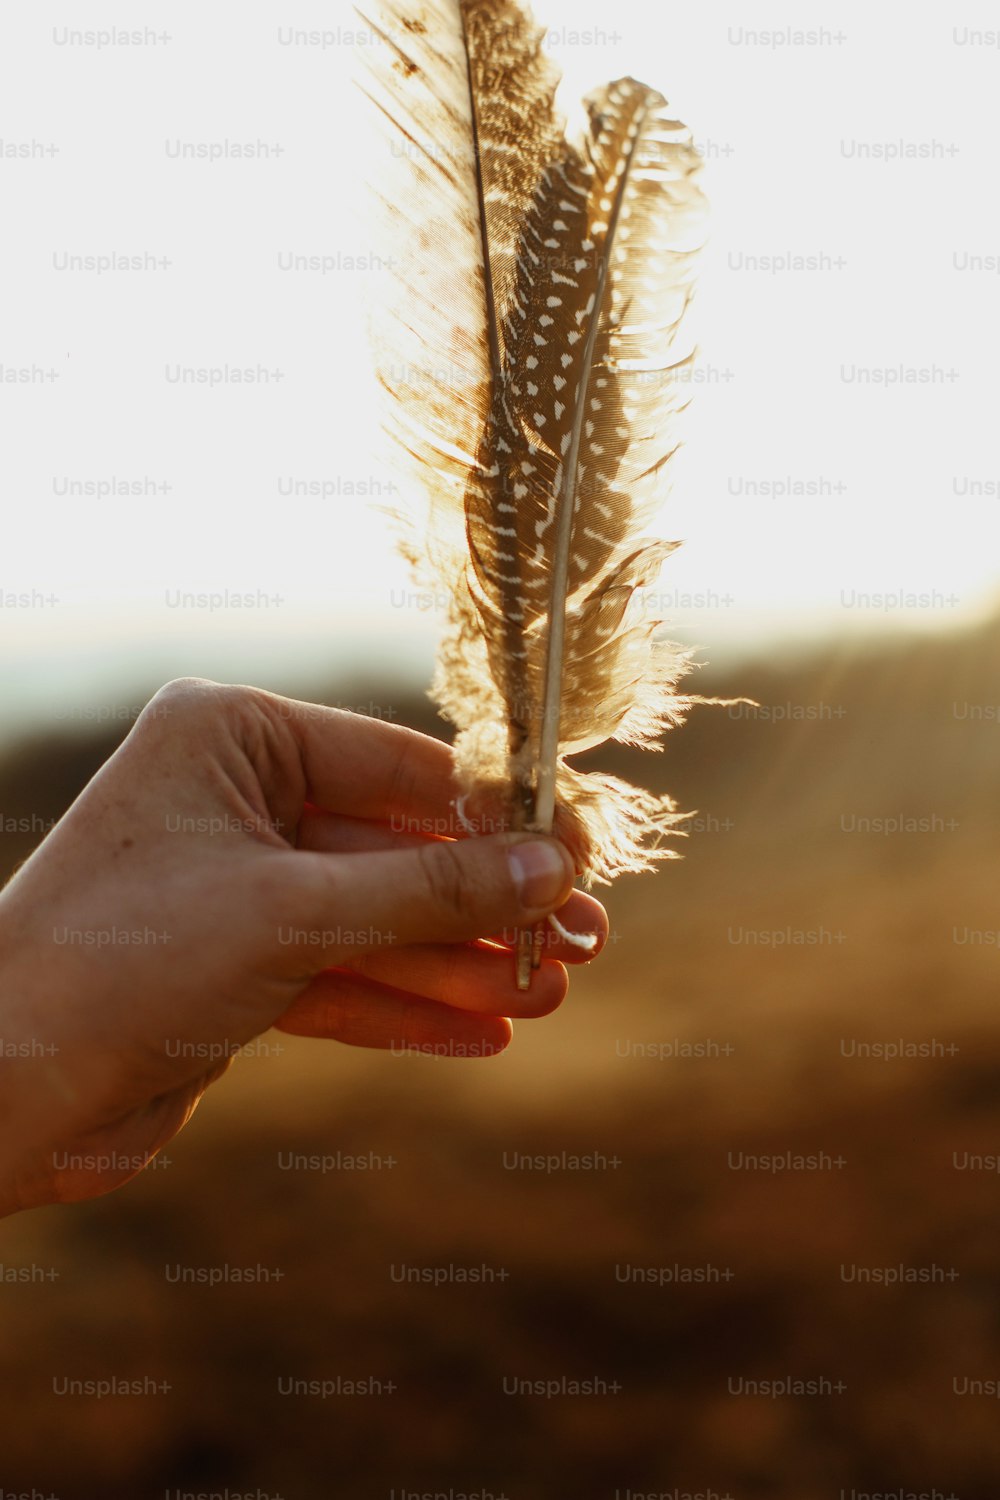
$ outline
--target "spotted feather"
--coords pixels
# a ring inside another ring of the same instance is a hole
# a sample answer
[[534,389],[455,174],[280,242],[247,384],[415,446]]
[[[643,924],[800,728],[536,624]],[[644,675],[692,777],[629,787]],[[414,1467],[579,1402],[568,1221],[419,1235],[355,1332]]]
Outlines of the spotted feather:
[[683,329],[706,215],[690,133],[672,118],[662,94],[627,77],[588,95],[578,125],[568,129],[556,109],[557,71],[541,50],[541,35],[522,0],[380,0],[371,21],[382,44],[370,59],[366,87],[379,109],[388,142],[407,141],[403,168],[381,180],[383,223],[400,261],[391,293],[376,311],[376,349],[392,430],[427,504],[403,517],[410,561],[449,601],[449,620],[432,692],[457,729],[456,760],[462,790],[501,801],[513,826],[557,833],[572,850],[585,883],[645,868],[671,852],[661,841],[679,820],[673,803],[610,777],[573,769],[565,757],[613,739],[653,749],[695,699],[677,693],[688,655],[660,640],[660,616],[644,600],[673,544],[644,538],[643,529],[660,499],[693,357]]

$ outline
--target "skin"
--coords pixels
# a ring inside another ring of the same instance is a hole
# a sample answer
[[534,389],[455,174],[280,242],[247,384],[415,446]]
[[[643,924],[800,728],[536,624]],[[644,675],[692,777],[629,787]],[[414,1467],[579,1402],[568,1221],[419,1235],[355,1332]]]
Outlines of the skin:
[[572,860],[555,840],[498,831],[467,839],[455,813],[451,753],[445,745],[399,726],[258,691],[184,678],[164,687],[146,707],[127,738],[0,894],[0,1213],[102,1195],[128,1180],[187,1123],[206,1088],[225,1072],[236,1049],[269,1028],[375,1048],[411,1046],[465,1058],[497,1055],[511,1040],[511,1018],[547,1015],[562,1002],[569,984],[565,966],[594,956],[551,937],[528,993],[517,992],[511,950],[517,930],[556,910],[565,928],[607,940],[607,918],[599,902],[573,889]]

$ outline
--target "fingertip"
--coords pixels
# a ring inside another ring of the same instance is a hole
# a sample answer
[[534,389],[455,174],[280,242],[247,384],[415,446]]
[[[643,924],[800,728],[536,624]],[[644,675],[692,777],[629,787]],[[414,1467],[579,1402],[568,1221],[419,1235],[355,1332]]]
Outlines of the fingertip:
[[519,1016],[526,1019],[536,1019],[550,1014],[560,1007],[567,995],[569,986],[569,974],[562,962],[545,958],[538,970],[533,971],[529,989],[520,996]]
[[438,1058],[465,1059],[491,1058],[499,1055],[505,1051],[513,1039],[513,1022],[509,1017],[497,1016],[477,1016],[475,1031],[465,1027],[439,1035],[435,1040],[413,1049]]
[[513,1020],[508,1017],[494,1017],[495,1028],[494,1033],[495,1049],[490,1055],[498,1055],[507,1049],[513,1039],[514,1031]]
[[[573,966],[585,965],[596,958],[607,944],[610,934],[608,914],[598,900],[580,891],[573,891],[568,900],[545,920],[536,925],[536,941],[540,942],[544,957]],[[516,924],[511,924],[485,939],[491,944],[509,951],[517,949],[520,930]]]
[[552,953],[564,962],[577,965],[592,962],[605,947],[610,935],[608,914],[599,902],[583,893],[575,891],[563,907],[552,914],[553,921],[548,924],[545,939],[547,947],[558,951]]
[[509,844],[507,858],[514,887],[526,918],[534,919],[565,903],[572,890],[575,873],[569,853],[564,846],[553,839],[534,836]]

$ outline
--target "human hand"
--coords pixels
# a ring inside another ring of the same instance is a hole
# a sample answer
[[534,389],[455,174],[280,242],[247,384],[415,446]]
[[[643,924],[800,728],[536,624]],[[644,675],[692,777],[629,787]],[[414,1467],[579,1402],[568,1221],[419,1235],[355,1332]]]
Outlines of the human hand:
[[572,861],[557,842],[521,833],[462,838],[455,818],[449,748],[404,727],[243,688],[184,679],[164,687],[141,714],[130,734],[0,895],[0,1029],[7,1044],[0,1059],[0,1211],[99,1195],[129,1179],[184,1126],[208,1085],[224,1073],[236,1050],[269,1027],[371,1047],[413,1048],[466,1057],[498,1054],[511,1039],[510,1018],[550,1013],[566,995],[566,963],[594,956],[554,941],[526,993],[516,990],[512,953],[517,931],[557,908],[564,926],[606,940],[608,919],[598,902],[572,889]]

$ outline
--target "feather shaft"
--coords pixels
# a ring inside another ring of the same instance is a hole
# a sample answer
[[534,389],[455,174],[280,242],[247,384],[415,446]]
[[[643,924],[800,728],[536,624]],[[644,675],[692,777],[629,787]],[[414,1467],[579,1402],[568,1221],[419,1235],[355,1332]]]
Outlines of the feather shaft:
[[578,467],[592,363],[617,225],[637,134],[629,144],[618,186],[599,267],[593,307],[582,358],[576,410],[557,503],[558,527],[556,536],[543,694],[535,816],[536,825],[540,831],[551,833],[554,821],[563,669],[565,646],[566,602],[569,574],[569,550],[577,508]]

